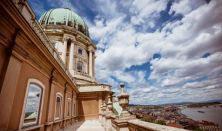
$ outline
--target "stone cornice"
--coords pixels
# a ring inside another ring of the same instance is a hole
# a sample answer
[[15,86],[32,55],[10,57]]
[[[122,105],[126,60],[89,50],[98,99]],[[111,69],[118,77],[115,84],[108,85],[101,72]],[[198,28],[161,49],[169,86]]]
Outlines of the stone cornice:
[[[87,36],[86,36],[82,33],[71,27],[63,25],[48,25],[44,26],[41,26],[48,31],[53,32],[54,29],[55,30],[59,30],[57,29],[63,30],[63,33],[68,34],[70,34],[76,36],[81,37],[81,39],[85,40],[83,41],[87,41],[91,42],[91,39]],[[51,28],[52,30],[52,31],[50,30]]]
[[95,52],[95,48],[91,45],[88,47],[88,51],[91,52]]
[[110,92],[112,93],[111,88],[111,86],[102,84],[86,84],[84,85],[79,85],[79,91],[82,92],[99,92],[103,91]]
[[[74,28],[62,25],[49,25],[45,26],[41,26],[46,30],[47,35],[49,32],[49,34],[53,33],[53,34],[57,33],[64,34],[68,34],[76,37],[75,40],[83,43],[87,45],[87,46],[91,46],[90,45],[94,47],[94,49],[96,49],[96,45],[91,41],[91,39],[75,29]],[[56,32],[57,30],[61,30],[61,32]]]

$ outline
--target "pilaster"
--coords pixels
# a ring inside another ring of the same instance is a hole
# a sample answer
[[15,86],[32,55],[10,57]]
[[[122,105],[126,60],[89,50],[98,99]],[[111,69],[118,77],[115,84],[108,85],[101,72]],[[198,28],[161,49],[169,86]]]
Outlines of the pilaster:
[[72,40],[71,44],[70,49],[69,64],[69,70],[72,76],[74,76],[74,43]]
[[21,61],[15,57],[14,56],[10,56],[8,65],[6,71],[3,81],[2,87],[0,95],[0,103],[1,107],[0,114],[0,118],[5,118],[0,120],[0,130],[8,130],[8,125],[10,121],[12,108],[13,108],[13,104],[16,93],[17,84],[19,79],[20,72],[22,65],[22,61]]
[[66,58],[67,46],[68,38],[64,38],[63,49],[62,56],[61,57],[63,62],[66,63]]

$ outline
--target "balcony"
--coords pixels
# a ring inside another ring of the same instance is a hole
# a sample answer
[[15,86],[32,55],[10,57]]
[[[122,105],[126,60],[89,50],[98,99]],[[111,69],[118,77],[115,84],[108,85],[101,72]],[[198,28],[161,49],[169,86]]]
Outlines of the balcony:
[[71,126],[62,130],[63,131],[105,131],[105,129],[101,124],[99,121],[100,120],[88,120],[84,121],[78,122]]
[[[172,127],[165,126],[152,123],[142,121],[138,119],[133,119],[135,120],[129,120],[127,123],[128,126],[126,127],[124,131],[188,131],[184,129],[180,129]],[[78,122],[71,126],[62,130],[63,131],[91,131],[107,131],[108,129],[106,127],[102,126],[101,120],[97,120],[99,119],[95,120],[90,120],[82,121]],[[119,129],[115,129],[116,125],[114,125],[111,129],[110,131],[115,131]],[[113,126],[113,123],[112,124]]]

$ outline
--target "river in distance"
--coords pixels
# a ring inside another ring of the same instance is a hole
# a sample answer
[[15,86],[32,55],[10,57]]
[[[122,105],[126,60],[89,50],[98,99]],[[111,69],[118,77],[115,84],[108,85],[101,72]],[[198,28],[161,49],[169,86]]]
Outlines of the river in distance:
[[213,122],[219,125],[221,131],[222,129],[222,107],[218,106],[209,106],[209,107],[193,108],[185,108],[181,110],[181,113],[187,116],[187,117],[197,121],[205,120],[208,121]]

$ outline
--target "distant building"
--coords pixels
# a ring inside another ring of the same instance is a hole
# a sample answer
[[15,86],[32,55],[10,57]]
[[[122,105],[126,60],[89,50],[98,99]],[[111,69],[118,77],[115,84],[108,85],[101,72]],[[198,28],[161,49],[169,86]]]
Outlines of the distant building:
[[169,126],[179,128],[183,128],[183,126],[177,123],[170,123],[166,125]]

